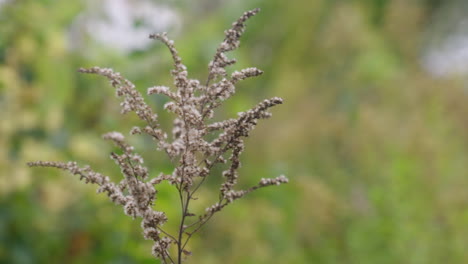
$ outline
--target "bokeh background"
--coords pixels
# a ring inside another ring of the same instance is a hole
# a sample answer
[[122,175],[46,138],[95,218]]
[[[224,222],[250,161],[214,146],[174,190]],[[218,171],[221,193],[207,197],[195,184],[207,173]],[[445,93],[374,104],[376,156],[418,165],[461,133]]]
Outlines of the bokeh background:
[[[239,60],[233,69],[257,66],[266,72],[260,78],[245,80],[218,114],[218,118],[229,118],[266,97],[282,96],[286,103],[273,110],[273,118],[260,124],[249,139],[242,159],[241,186],[250,186],[262,178],[287,174],[290,184],[260,190],[233,204],[215,217],[191,243],[193,254],[188,263],[347,263],[351,264],[420,263],[468,263],[468,92],[466,75],[468,71],[468,2],[463,0],[244,0],[230,1],[212,0],[187,1],[116,0],[86,1],[46,0],[0,0],[0,263],[157,263],[150,254],[151,243],[142,239],[139,221],[128,218],[102,194],[96,195],[94,186],[85,185],[76,178],[54,169],[27,168],[25,162],[35,160],[80,161],[119,180],[119,170],[108,157],[112,145],[101,140],[100,135],[113,129],[126,134],[138,121],[133,115],[121,116],[113,90],[102,77],[77,74],[76,68],[96,65],[113,68],[135,82],[140,92],[153,85],[170,85],[171,58],[164,45],[147,40],[148,33],[166,31],[175,42],[192,78],[206,79],[207,64],[223,36],[223,31],[246,10],[260,6],[262,12],[250,20],[239,50],[230,54]],[[154,147],[148,138],[130,137],[154,174],[171,169],[169,162]],[[157,207],[177,218],[178,203],[171,186],[162,184]],[[215,200],[220,175],[213,175],[202,191],[197,211]],[[152,97],[148,101],[160,111],[164,98]],[[162,122],[168,124],[170,116],[162,114]]]

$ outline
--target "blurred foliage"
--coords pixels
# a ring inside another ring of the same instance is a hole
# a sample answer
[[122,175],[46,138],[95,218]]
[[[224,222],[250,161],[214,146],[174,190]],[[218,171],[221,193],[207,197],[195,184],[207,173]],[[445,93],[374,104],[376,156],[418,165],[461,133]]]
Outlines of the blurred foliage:
[[[419,58],[424,32],[428,32],[432,15],[444,1],[366,0],[296,0],[292,2],[277,0],[255,0],[251,1],[200,1],[200,5],[178,1],[173,5],[184,17],[182,33],[173,37],[193,77],[206,78],[206,65],[223,36],[222,32],[245,10],[261,6],[262,12],[250,21],[240,49],[233,54],[240,62],[235,68],[257,66],[265,71],[263,77],[240,84],[238,92],[221,111],[220,117],[229,117],[264,98],[277,95],[285,98],[286,103],[274,111],[274,117],[260,125],[248,141],[242,169],[241,185],[249,186],[262,177],[273,177],[283,173],[290,177],[290,184],[277,188],[266,189],[232,205],[214,219],[192,243],[192,263],[417,263],[468,263],[468,122],[468,95],[461,78],[434,78],[422,69]],[[121,55],[88,40],[83,50],[70,50],[69,28],[86,6],[85,2],[57,0],[23,0],[2,4],[0,11],[0,263],[155,263],[149,252],[151,244],[142,238],[139,223],[125,216],[102,195],[95,195],[93,186],[84,185],[75,178],[54,170],[26,168],[25,163],[32,160],[76,160],[117,178],[120,172],[107,157],[112,147],[100,140],[100,134],[112,130],[127,131],[138,121],[132,116],[120,116],[117,101],[105,79],[76,75],[79,66],[110,66],[134,81],[141,90],[154,84],[169,84],[170,56],[162,45],[154,44],[147,50]],[[170,171],[169,163],[153,146],[148,138],[131,138],[146,159],[152,172]],[[162,185],[158,205],[172,217],[177,217],[178,203],[170,186]],[[212,175],[197,206],[200,211],[216,196],[218,176]],[[161,98],[150,98],[156,108],[161,109]],[[170,115],[162,115],[163,123],[167,125]]]

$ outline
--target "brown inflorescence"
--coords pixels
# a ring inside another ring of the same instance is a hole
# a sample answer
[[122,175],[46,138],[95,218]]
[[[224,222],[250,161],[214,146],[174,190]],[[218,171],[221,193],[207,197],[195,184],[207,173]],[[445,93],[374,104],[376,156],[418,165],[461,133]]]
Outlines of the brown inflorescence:
[[[269,118],[271,114],[268,109],[284,102],[281,98],[276,97],[262,101],[248,111],[238,113],[238,117],[218,122],[211,122],[214,110],[235,93],[235,85],[240,81],[261,75],[262,71],[253,67],[233,72],[229,77],[226,72],[226,67],[235,64],[236,60],[227,58],[226,53],[239,47],[239,40],[245,29],[245,22],[251,17],[258,13],[258,8],[243,14],[225,33],[225,39],[218,47],[213,59],[209,64],[208,78],[204,83],[188,77],[187,69],[180,58],[172,40],[168,39],[166,33],[150,35],[150,38],[158,40],[165,44],[172,55],[175,68],[171,71],[174,81],[174,88],[163,86],[148,87],[147,95],[161,94],[168,97],[169,101],[164,105],[164,109],[176,115],[173,124],[171,141],[160,127],[157,114],[146,104],[143,97],[133,84],[111,69],[107,68],[94,67],[87,69],[79,69],[79,72],[105,76],[116,90],[117,97],[123,98],[121,105],[121,114],[133,112],[146,124],[141,127],[132,127],[130,135],[146,133],[155,140],[158,149],[164,151],[175,165],[172,174],[161,174],[151,179],[142,157],[134,151],[134,147],[125,142],[125,136],[118,132],[109,132],[102,137],[111,141],[121,150],[121,154],[111,153],[111,158],[120,167],[123,178],[119,183],[112,182],[109,177],[93,171],[89,166],[79,167],[76,162],[55,162],[39,161],[27,163],[29,166],[52,167],[68,171],[87,183],[99,185],[98,192],[106,193],[111,201],[123,207],[124,213],[134,218],[140,218],[144,238],[155,241],[151,253],[165,263],[182,263],[183,255],[191,255],[186,246],[188,241],[212,216],[234,201],[259,188],[287,183],[288,179],[284,176],[260,180],[258,184],[244,190],[235,190],[240,166],[240,156],[244,149],[244,140],[256,126],[259,119]],[[172,235],[161,228],[168,220],[164,212],[154,211],[153,206],[157,199],[157,185],[166,180],[176,187],[180,198],[181,208],[180,227],[177,234]],[[228,168],[221,173],[224,180],[219,189],[219,200],[198,215],[189,210],[190,201],[195,199],[194,195],[208,176],[214,177],[213,167],[219,163],[228,163]],[[169,253],[169,245],[177,245],[177,258]]]

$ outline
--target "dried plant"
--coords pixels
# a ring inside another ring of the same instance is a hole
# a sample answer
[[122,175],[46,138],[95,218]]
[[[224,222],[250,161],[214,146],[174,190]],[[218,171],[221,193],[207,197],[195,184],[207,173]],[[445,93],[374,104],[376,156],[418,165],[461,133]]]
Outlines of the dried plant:
[[[238,117],[220,122],[209,122],[213,117],[214,110],[235,93],[235,85],[241,80],[261,75],[262,71],[256,68],[249,68],[237,71],[228,76],[226,67],[234,64],[236,60],[227,58],[226,53],[239,47],[239,40],[244,30],[246,20],[258,13],[258,8],[243,14],[225,33],[225,39],[218,47],[213,59],[209,64],[209,75],[204,85],[197,80],[187,78],[187,69],[183,64],[172,41],[167,38],[166,33],[150,35],[150,38],[159,40],[167,46],[172,55],[175,68],[171,71],[174,81],[175,90],[164,86],[151,87],[147,91],[148,95],[159,94],[167,96],[170,100],[163,106],[166,110],[175,114],[172,132],[173,141],[168,140],[168,136],[160,127],[157,114],[148,106],[133,84],[111,69],[95,67],[88,69],[79,69],[79,72],[106,76],[116,91],[116,95],[122,98],[121,113],[134,112],[145,123],[145,127],[134,127],[129,134],[146,134],[153,138],[159,150],[163,151],[169,156],[175,167],[171,175],[162,174],[151,179],[142,159],[126,141],[120,132],[112,132],[102,135],[104,139],[113,141],[122,153],[111,153],[111,157],[120,168],[124,178],[118,183],[112,182],[109,177],[94,171],[89,166],[79,167],[76,162],[53,162],[39,161],[27,163],[29,166],[52,167],[68,171],[87,183],[99,185],[98,192],[107,194],[111,201],[123,207],[126,214],[134,218],[142,218],[143,238],[153,240],[152,254],[166,263],[181,263],[186,255],[192,254],[186,248],[189,240],[215,214],[234,201],[259,188],[289,182],[285,175],[275,178],[261,179],[258,184],[245,190],[234,190],[238,180],[239,158],[244,149],[244,140],[255,127],[259,119],[269,118],[271,114],[268,109],[283,102],[281,98],[276,97],[262,101],[248,111],[239,113]],[[153,209],[157,196],[157,185],[163,181],[167,181],[174,186],[180,199],[181,211],[177,234],[170,234],[162,228],[168,220],[165,213]],[[190,202],[195,199],[194,195],[212,172],[215,164],[226,163],[228,168],[222,174],[224,180],[219,189],[219,200],[200,214],[194,214],[190,209]],[[171,245],[175,245],[177,250],[169,250]],[[210,136],[215,139],[211,140],[206,139]]]

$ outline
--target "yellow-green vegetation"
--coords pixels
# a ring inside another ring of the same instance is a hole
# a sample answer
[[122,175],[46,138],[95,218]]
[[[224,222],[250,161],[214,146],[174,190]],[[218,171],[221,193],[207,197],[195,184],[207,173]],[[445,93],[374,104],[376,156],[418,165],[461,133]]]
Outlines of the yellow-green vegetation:
[[[203,9],[178,1],[174,7],[183,19],[182,31],[175,39],[185,63],[197,79],[206,76],[206,66],[223,35],[219,33],[245,10],[260,7],[262,12],[249,27],[242,39],[241,49],[231,56],[238,59],[237,69],[256,65],[266,73],[262,77],[239,85],[237,95],[228,101],[218,119],[225,119],[249,108],[261,99],[277,95],[286,99],[283,108],[273,111],[275,118],[262,123],[247,141],[240,174],[244,176],[242,186],[251,186],[261,178],[287,174],[291,183],[280,188],[261,190],[235,203],[213,219],[192,242],[191,263],[353,263],[357,264],[392,263],[468,263],[468,127],[466,123],[468,95],[462,79],[453,77],[434,78],[422,68],[420,58],[425,33],[430,29],[431,17],[445,1],[368,0],[340,1],[318,0],[259,0],[255,1],[203,1]],[[162,45],[153,45],[143,51],[121,54],[85,38],[84,50],[69,49],[69,27],[85,7],[84,2],[57,0],[24,0],[2,5],[0,13],[0,263],[155,263],[148,253],[151,243],[142,240],[140,228],[102,195],[96,195],[93,188],[54,170],[30,170],[25,163],[32,160],[78,160],[114,177],[120,177],[119,168],[107,158],[112,149],[99,135],[112,130],[127,131],[137,122],[135,116],[119,116],[118,103],[106,81],[77,75],[76,69],[93,65],[111,66],[135,82],[140,92],[156,84],[171,84],[169,73],[170,58]],[[142,154],[151,171],[170,171],[169,161],[155,151],[150,139],[134,139],[132,143]],[[177,200],[169,184],[160,189],[158,206],[175,217],[179,211]],[[200,203],[216,198],[220,178],[212,177],[203,191],[208,196],[200,197]],[[164,102],[151,98],[153,106],[160,109]],[[167,122],[171,117],[162,115],[161,122]]]

